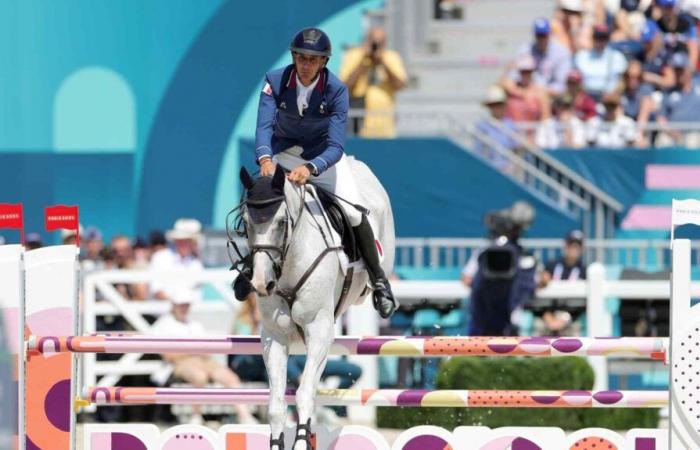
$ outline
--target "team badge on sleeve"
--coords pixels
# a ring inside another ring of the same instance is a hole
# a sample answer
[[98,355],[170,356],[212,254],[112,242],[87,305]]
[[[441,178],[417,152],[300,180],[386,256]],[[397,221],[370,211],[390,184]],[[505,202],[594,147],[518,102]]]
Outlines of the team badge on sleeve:
[[268,95],[272,95],[272,89],[269,83],[266,82],[262,90],[262,92],[263,92]]

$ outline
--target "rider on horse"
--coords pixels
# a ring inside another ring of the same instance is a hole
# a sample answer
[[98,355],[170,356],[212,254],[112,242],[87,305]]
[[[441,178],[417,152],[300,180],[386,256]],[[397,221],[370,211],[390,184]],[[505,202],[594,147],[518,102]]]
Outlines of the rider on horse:
[[[386,276],[381,266],[374,233],[365,214],[355,207],[360,201],[360,196],[344,151],[349,99],[346,86],[325,67],[331,55],[331,42],[327,35],[319,28],[306,28],[295,34],[289,48],[292,54],[293,64],[267,73],[264,86],[260,95],[256,135],[256,156],[261,176],[273,176],[277,163],[289,171],[287,179],[300,185],[309,182],[330,192],[343,199],[341,204],[353,228],[354,234],[371,280],[373,291],[374,306],[382,317],[389,317],[395,311],[397,304]],[[244,268],[242,273],[248,276],[239,276],[234,284],[234,289],[239,300],[244,300],[253,290],[250,280],[249,268]]]

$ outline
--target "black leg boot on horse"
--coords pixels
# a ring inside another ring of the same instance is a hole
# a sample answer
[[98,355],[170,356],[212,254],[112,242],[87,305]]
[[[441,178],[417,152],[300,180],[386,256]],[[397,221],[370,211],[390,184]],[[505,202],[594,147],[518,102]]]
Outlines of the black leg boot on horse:
[[375,308],[383,319],[391,316],[398,307],[398,302],[395,298],[388,280],[381,265],[373,231],[366,216],[363,215],[361,224],[353,228],[358,247],[365,263],[369,275],[373,290],[373,303]]

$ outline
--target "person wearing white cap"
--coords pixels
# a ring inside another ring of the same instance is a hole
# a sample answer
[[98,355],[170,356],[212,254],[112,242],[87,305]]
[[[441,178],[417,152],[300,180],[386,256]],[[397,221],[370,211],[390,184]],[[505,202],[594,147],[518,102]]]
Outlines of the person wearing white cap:
[[572,54],[587,44],[586,37],[586,28],[584,18],[586,11],[583,0],[559,0],[557,9],[551,23],[551,29],[552,37],[567,48]]
[[[154,272],[161,271],[174,271],[183,270],[197,272],[203,271],[204,267],[198,256],[198,245],[201,238],[202,225],[198,220],[189,218],[180,218],[175,223],[172,229],[166,233],[166,238],[173,245],[174,249],[166,248],[154,253],[151,259],[150,270]],[[155,281],[151,283],[151,292],[152,296],[158,299],[168,299],[165,291],[167,287],[161,282]],[[191,287],[194,283],[184,280],[181,284]]]
[[[226,388],[240,388],[241,382],[237,375],[229,368],[207,354],[163,354],[162,359],[171,366],[173,375],[196,388],[204,388],[209,383],[219,384]],[[174,337],[193,336],[202,336],[206,335],[205,327],[200,323],[189,318],[190,306],[198,297],[198,292],[192,289],[180,287],[166,291],[171,300],[172,306],[171,312],[160,317],[154,324],[150,331],[153,335]],[[258,423],[246,405],[236,405],[235,408],[240,424],[251,424]],[[191,423],[201,423],[202,419],[199,410],[196,406]]]
[[497,85],[493,85],[488,89],[485,97],[481,103],[489,110],[490,118],[477,122],[476,129],[483,139],[476,139],[474,143],[475,150],[486,158],[491,161],[492,165],[501,170],[505,170],[509,167],[507,158],[492,150],[491,142],[494,142],[509,150],[513,150],[517,147],[517,143],[511,138],[509,134],[503,131],[504,127],[510,130],[514,133],[518,133],[515,123],[505,116],[507,96],[503,88]]

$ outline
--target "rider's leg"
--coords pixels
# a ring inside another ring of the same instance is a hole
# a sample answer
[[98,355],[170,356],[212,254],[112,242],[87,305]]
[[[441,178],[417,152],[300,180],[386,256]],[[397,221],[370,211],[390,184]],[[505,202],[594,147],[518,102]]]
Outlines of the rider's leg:
[[[342,201],[340,203],[347,215],[353,229],[359,249],[368,271],[373,289],[374,306],[383,318],[391,316],[396,309],[398,304],[394,297],[388,280],[381,265],[378,251],[375,241],[375,235],[366,217],[356,209]],[[353,204],[359,204],[361,200],[347,157],[343,155],[339,162],[317,177],[312,177],[312,183],[332,192]]]

